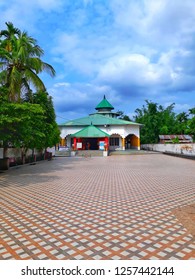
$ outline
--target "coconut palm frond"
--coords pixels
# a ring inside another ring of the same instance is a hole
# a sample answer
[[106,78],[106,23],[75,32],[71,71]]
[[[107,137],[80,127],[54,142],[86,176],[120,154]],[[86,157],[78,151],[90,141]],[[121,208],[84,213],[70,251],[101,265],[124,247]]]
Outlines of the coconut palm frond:
[[48,63],[42,62],[42,71],[45,71],[46,72],[53,77],[56,75],[56,72],[54,68],[49,64]]
[[37,44],[37,40],[29,36],[27,32],[21,32],[19,29],[15,28],[13,24],[7,21],[7,30],[2,30],[0,33],[0,68],[2,71],[6,70],[6,75],[2,76],[0,82],[5,84],[9,90],[9,95],[11,100],[20,101],[21,97],[27,93],[31,91],[31,85],[37,90],[45,91],[45,86],[43,82],[39,77],[38,74],[42,72],[46,72],[52,76],[55,76],[55,71],[53,67],[49,64],[42,61],[40,57],[45,53]]
[[32,69],[26,69],[24,74],[27,81],[31,83],[32,83],[32,84],[36,90],[45,91],[46,89],[44,83],[42,81],[38,76],[37,74],[36,76],[36,72],[35,74]]

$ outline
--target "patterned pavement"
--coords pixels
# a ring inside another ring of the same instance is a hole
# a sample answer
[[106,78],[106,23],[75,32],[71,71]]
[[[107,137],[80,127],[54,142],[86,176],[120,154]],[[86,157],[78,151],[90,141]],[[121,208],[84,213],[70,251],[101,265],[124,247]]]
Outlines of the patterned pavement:
[[110,259],[119,260],[132,259],[136,260],[143,259],[195,259],[195,239],[185,227],[177,220],[172,211],[178,207],[189,205],[195,202],[195,161],[182,159],[159,154],[149,154],[145,155],[115,156],[103,158],[56,158],[51,161],[39,162],[35,165],[29,165],[12,168],[8,171],[0,174],[0,217],[1,221],[0,235],[1,239],[0,250],[0,260],[19,259],[53,260],[74,259],[80,260],[96,259]]

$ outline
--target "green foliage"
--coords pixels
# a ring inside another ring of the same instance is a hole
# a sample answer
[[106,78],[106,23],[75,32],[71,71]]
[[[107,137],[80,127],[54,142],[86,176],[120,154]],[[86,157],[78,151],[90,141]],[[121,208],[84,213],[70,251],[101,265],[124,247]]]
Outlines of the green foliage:
[[195,106],[193,109],[192,107],[189,111],[189,116],[192,116],[190,117],[192,118],[188,119],[187,126],[188,126],[187,128],[187,132],[193,136],[194,143],[195,141]]
[[45,120],[45,124],[42,131],[44,132],[45,138],[44,136],[44,141],[41,143],[43,144],[45,148],[54,146],[55,144],[59,142],[60,138],[60,131],[56,122],[55,119],[56,118],[52,100],[51,96],[50,96],[45,92],[39,92],[35,94],[33,98],[33,102],[40,105],[44,111]]
[[44,53],[42,49],[37,45],[37,41],[33,37],[28,36],[27,32],[22,32],[18,29],[14,27],[12,23],[8,22],[10,23],[6,23],[7,27],[7,30],[2,30],[0,33],[0,69],[1,73],[0,78],[0,83],[6,87],[7,87],[10,101],[14,101],[20,102],[22,95],[28,94],[32,86],[37,90],[45,90],[44,82],[39,78],[38,74],[45,71],[54,77],[55,71],[52,66],[44,62],[40,58]]
[[144,125],[141,129],[141,141],[143,144],[148,143],[157,143],[158,141],[158,135],[165,132],[168,133],[169,131],[169,122],[171,119],[172,108],[170,105],[169,107],[165,109],[161,106],[160,106],[156,103],[150,102],[146,99],[146,105],[145,105],[140,109],[136,109],[135,113],[136,111],[135,121]]
[[177,144],[179,143],[179,138],[177,137],[173,139],[172,142],[172,143]]
[[2,141],[3,139],[4,146],[7,146],[9,141],[13,146],[18,147],[33,148],[41,145],[44,135],[42,132],[42,127],[45,121],[44,112],[40,105],[36,104],[22,103],[23,104],[7,102],[1,98],[0,103],[0,137]]
[[125,115],[123,111],[117,111],[117,114],[120,116],[118,118],[122,120],[131,121],[131,120],[128,115]]
[[187,134],[187,130],[189,118],[188,120],[188,116],[190,115],[185,112],[183,112],[179,114],[176,117],[176,123],[175,130],[175,134]]
[[[60,134],[58,127],[55,120],[55,113],[51,97],[46,92],[45,85],[37,75],[43,71],[46,71],[53,76],[55,72],[52,66],[42,61],[40,58],[43,54],[43,50],[38,46],[36,40],[28,35],[26,32],[22,32],[11,23],[6,23],[8,29],[0,31],[0,140],[5,148],[10,144],[15,147],[20,147],[24,151],[30,148],[42,149],[53,146],[59,142]],[[35,94],[32,93],[31,85],[39,91]]]
[[[159,139],[158,138],[159,135],[174,134],[191,134],[195,139],[195,108],[189,109],[189,114],[184,112],[177,115],[173,112],[174,104],[172,104],[166,108],[153,102],[146,100],[146,104],[140,109],[136,109],[135,121],[144,125],[141,129],[141,144],[154,143],[158,143]],[[174,141],[178,142],[177,139]],[[192,116],[191,118],[188,116]]]
[[35,103],[32,104],[27,102],[20,103],[16,103],[10,102],[5,100],[5,98],[0,97],[0,139],[3,140],[4,146],[7,146],[9,142],[15,147],[21,147],[25,149],[32,148],[42,149],[53,146],[59,142],[60,134],[58,127],[55,121],[55,114],[52,101],[50,97],[45,93],[40,93],[35,95]]

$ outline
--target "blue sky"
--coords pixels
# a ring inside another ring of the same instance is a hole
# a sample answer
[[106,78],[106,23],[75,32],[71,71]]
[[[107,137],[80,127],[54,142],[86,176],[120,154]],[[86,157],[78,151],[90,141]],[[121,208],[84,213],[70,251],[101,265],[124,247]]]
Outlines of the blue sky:
[[1,14],[0,29],[5,29],[5,22],[10,21],[16,26],[38,40],[38,44],[44,49],[45,54],[42,59],[52,65],[56,71],[56,77],[52,78],[45,74],[41,75],[49,93],[53,98],[58,124],[70,119],[84,116],[95,111],[95,107],[101,100],[105,94],[110,103],[115,107],[115,111],[121,110],[131,117],[133,116],[136,108],[142,107],[146,99],[156,102],[166,107],[175,102],[175,112],[185,111],[195,106],[195,0],[75,0],[33,0],[29,1],[23,0],[0,0],[0,6]]

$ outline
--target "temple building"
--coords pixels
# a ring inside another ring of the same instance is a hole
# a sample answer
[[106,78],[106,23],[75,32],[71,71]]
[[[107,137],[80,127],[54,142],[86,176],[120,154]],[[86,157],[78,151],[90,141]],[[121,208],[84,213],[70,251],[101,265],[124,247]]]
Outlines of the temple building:
[[114,108],[104,96],[103,100],[96,106],[96,112],[88,115],[88,116],[69,121],[60,125],[59,126],[61,133],[61,146],[66,146],[66,145],[74,150],[116,150],[135,149],[140,150],[140,128],[141,124],[129,121],[122,120],[118,118],[119,113],[113,112]]

